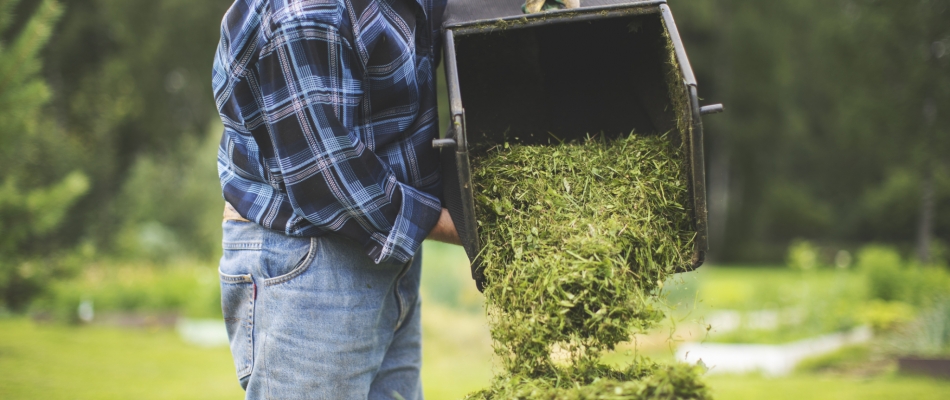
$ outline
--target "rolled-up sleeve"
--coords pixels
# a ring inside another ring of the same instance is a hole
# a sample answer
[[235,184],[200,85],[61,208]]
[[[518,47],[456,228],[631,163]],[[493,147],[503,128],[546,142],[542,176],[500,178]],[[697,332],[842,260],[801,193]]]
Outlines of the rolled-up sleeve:
[[278,25],[266,45],[261,48],[258,70],[265,124],[274,149],[277,166],[270,171],[284,188],[295,213],[323,230],[336,232],[359,242],[374,262],[406,262],[414,255],[440,216],[441,205],[438,199],[399,181],[388,165],[361,139],[357,129],[357,110],[365,100],[358,55],[334,24],[317,21],[294,21]]

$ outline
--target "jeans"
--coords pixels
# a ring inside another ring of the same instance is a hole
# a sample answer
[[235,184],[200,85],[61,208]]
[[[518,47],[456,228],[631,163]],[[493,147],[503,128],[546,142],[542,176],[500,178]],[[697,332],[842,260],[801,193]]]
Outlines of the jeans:
[[223,225],[223,254],[220,264],[222,307],[238,378],[249,399],[392,399],[419,400],[423,398],[420,379],[421,353],[420,301],[418,296],[421,264],[419,255],[405,265],[375,264],[355,242],[333,234],[315,238],[297,238],[264,228],[252,222],[226,220]]

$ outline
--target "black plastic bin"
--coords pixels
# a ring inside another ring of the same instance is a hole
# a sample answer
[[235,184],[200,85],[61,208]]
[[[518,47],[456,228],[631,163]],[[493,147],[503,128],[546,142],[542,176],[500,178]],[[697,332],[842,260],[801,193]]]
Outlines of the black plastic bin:
[[480,150],[500,141],[544,145],[552,142],[552,136],[565,140],[580,138],[590,133],[615,137],[635,131],[639,134],[659,134],[670,132],[672,139],[688,141],[683,148],[690,167],[690,188],[696,236],[691,265],[683,266],[685,272],[701,266],[707,250],[707,221],[702,122],[699,114],[720,111],[722,106],[699,107],[696,82],[671,13],[665,1],[582,0],[582,8],[523,15],[521,9],[522,0],[449,0],[444,17],[444,58],[450,105],[450,128],[446,138],[435,140],[434,146],[441,148],[445,205],[450,212],[472,266],[472,275],[480,291],[484,282],[477,257],[479,250],[470,159]]

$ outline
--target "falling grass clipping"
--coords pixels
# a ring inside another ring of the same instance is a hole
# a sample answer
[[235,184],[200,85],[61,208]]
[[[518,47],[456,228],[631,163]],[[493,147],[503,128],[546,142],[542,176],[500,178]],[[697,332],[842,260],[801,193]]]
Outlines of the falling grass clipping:
[[600,364],[600,356],[639,331],[649,328],[664,316],[656,304],[665,278],[689,265],[695,229],[687,206],[689,199],[686,171],[682,153],[665,135],[641,136],[633,135],[609,141],[598,139],[547,146],[499,145],[472,159],[480,241],[483,247],[479,257],[486,279],[485,296],[494,349],[506,373],[496,376],[490,388],[470,395],[469,399],[705,399],[709,396],[696,368],[685,365],[658,365],[642,357],[621,370]]

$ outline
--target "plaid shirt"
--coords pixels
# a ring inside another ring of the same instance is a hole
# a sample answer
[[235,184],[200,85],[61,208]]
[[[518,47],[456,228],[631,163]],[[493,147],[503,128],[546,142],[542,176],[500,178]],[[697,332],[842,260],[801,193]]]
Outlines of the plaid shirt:
[[225,128],[218,154],[218,169],[225,199],[244,217],[263,226],[294,236],[319,236],[333,231],[357,241],[375,262],[407,262],[417,251],[441,214],[439,158],[430,141],[438,135],[435,71],[440,55],[440,23],[446,0],[236,0],[223,19],[221,40],[214,60],[213,85],[216,103]]

